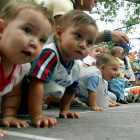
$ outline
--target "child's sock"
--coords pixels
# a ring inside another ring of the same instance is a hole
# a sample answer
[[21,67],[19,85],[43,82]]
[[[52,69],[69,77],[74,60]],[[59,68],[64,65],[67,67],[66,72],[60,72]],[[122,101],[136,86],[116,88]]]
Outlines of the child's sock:
[[119,102],[123,104],[129,104],[127,101],[119,99],[121,100]]

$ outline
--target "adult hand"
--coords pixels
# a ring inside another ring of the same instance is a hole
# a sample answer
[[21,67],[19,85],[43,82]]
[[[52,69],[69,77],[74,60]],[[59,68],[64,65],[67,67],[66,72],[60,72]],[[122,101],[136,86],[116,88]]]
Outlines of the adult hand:
[[116,43],[116,44],[125,46],[126,45],[129,43],[129,39],[126,34],[120,31],[111,31],[111,41]]
[[65,118],[69,117],[74,119],[74,117],[81,118],[81,117],[78,113],[66,111],[61,111],[59,115],[59,117],[67,119]]

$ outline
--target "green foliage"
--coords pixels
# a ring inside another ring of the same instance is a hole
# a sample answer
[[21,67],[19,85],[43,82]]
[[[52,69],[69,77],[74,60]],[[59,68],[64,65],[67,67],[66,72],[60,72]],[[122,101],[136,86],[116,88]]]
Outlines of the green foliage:
[[31,2],[38,3],[37,0],[27,0],[25,1]]
[[[140,22],[140,0],[124,0],[120,1],[116,0],[99,0],[99,2],[94,7],[92,12],[88,12],[91,14],[96,14],[100,15],[100,19],[97,20],[108,22],[110,22],[112,23],[116,18],[121,7],[122,8],[123,8],[125,12],[125,19],[121,19],[121,17],[119,21],[120,21],[124,27],[123,31],[127,33],[132,33],[135,28],[136,27],[132,25],[139,24]],[[24,0],[27,1],[38,3],[38,0]],[[39,4],[43,5],[45,4],[45,0],[41,0],[41,3]],[[116,29],[119,30],[123,30],[121,29]],[[130,10],[131,8],[131,12]]]
[[109,54],[111,54],[111,50],[114,46],[114,43],[110,44],[112,45],[108,45]]
[[[121,2],[117,0],[99,0],[98,4],[96,4],[96,5],[92,12],[89,13],[92,14],[96,14],[100,15],[100,19],[98,20],[105,21],[107,24],[107,22],[111,22],[112,23],[116,18],[118,14],[118,12],[120,9],[121,7],[125,12],[125,19],[121,19],[121,17],[120,16],[119,22],[122,23],[122,24],[125,28],[122,30],[125,30],[126,33],[132,33],[132,32],[135,28],[136,27],[132,25],[139,24],[140,22],[140,0],[129,0],[121,1]],[[121,29],[117,29],[120,30],[121,30]]]

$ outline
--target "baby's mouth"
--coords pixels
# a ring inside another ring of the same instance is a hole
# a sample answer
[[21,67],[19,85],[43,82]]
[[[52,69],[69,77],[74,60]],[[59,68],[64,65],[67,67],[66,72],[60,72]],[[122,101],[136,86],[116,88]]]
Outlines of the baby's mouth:
[[113,79],[115,77],[113,76],[110,78]]
[[33,54],[30,52],[22,51],[25,55],[30,56]]
[[75,51],[79,54],[82,55],[82,52],[80,51]]

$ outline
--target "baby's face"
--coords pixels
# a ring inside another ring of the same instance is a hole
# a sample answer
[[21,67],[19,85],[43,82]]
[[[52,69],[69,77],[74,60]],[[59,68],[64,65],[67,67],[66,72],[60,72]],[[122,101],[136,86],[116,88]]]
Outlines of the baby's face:
[[140,58],[140,54],[138,54],[137,57]]
[[103,66],[105,67],[101,70],[102,72],[103,79],[105,79],[108,83],[110,81],[117,76],[118,76],[119,62],[117,60],[113,60],[111,61],[107,64]]
[[98,31],[96,27],[92,25],[84,24],[79,24],[75,26],[74,22],[71,26],[69,26],[64,30],[59,26],[56,27],[56,36],[59,49],[59,51],[63,60],[66,64],[70,62],[70,61],[74,59],[76,60],[85,58],[91,51],[92,48],[97,37],[98,33]]
[[[91,53],[89,55],[95,59],[97,60],[97,59],[103,52],[103,48],[101,47],[97,47],[99,48],[92,49]],[[94,47],[96,47],[95,45]]]
[[122,60],[124,59],[124,55],[122,54],[124,50],[122,49],[124,48],[120,48],[120,51],[116,53],[118,54],[115,56]]
[[48,38],[51,33],[52,28],[51,24],[47,18],[40,12],[36,10],[30,9],[26,9],[21,11],[20,11],[16,18],[14,20],[7,22],[6,26],[3,27],[5,28],[1,32],[0,46],[1,56],[9,61],[10,63],[15,64],[20,64],[30,62],[36,59],[40,54],[43,48],[43,44],[47,41]]
[[106,46],[102,46],[103,50],[103,53],[108,53],[108,45],[104,45]]

